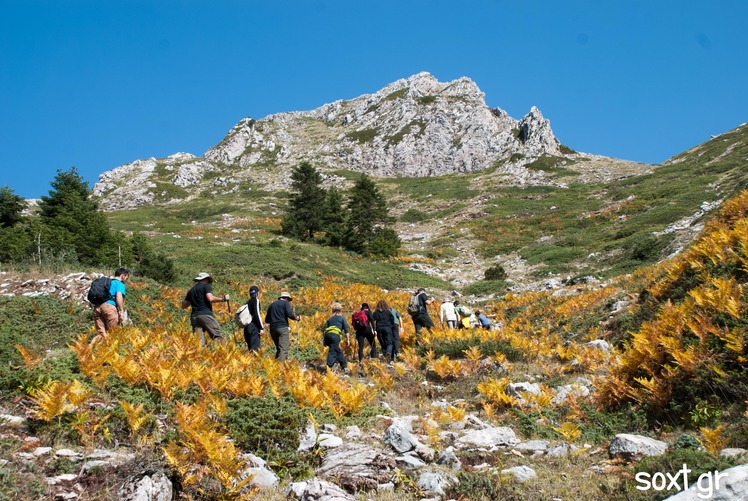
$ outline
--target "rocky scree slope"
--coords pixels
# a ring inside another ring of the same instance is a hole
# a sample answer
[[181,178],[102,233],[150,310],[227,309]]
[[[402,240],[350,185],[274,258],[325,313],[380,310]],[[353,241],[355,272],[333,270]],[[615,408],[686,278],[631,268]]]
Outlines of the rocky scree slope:
[[[536,107],[518,121],[501,109],[487,107],[483,92],[467,77],[443,84],[426,72],[387,85],[376,93],[330,103],[311,111],[278,113],[259,120],[245,118],[232,128],[223,140],[200,157],[185,153],[178,153],[167,158],[139,160],[103,173],[94,187],[93,193],[101,198],[104,210],[128,209],[155,203],[174,203],[195,198],[202,192],[221,194],[260,188],[269,191],[285,189],[291,184],[287,172],[302,161],[307,161],[329,174],[330,182],[345,185],[345,179],[333,172],[342,169],[386,177],[421,177],[463,172],[473,172],[496,167],[508,184],[525,185],[556,184],[543,172],[524,168],[533,160],[544,156],[565,157],[573,160],[580,156],[561,146],[551,130],[550,124]],[[596,171],[605,176],[629,175],[635,163],[603,162]]]

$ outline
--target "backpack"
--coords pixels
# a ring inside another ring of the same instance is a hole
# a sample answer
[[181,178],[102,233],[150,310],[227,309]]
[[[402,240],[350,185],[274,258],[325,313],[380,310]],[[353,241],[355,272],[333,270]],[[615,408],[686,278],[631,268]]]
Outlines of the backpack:
[[411,315],[417,315],[421,310],[420,302],[418,292],[411,297],[407,310]]
[[235,314],[234,320],[238,328],[242,328],[248,325],[252,322],[253,318],[250,312],[248,303],[246,303],[238,308]]
[[110,292],[112,280],[110,277],[103,276],[93,281],[87,295],[87,300],[96,307],[114,298]]
[[340,328],[334,325],[330,325],[324,329],[323,334],[323,346],[327,347],[333,344],[333,340],[332,336],[338,336],[338,342],[343,332]]
[[367,326],[368,318],[365,310],[360,310],[352,315],[352,324],[355,330],[359,330],[363,329]]

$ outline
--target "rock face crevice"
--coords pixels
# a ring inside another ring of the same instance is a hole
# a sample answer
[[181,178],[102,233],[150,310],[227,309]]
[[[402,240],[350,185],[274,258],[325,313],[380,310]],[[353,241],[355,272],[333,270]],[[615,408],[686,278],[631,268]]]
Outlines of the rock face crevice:
[[[310,111],[277,113],[258,120],[246,117],[233,127],[219,144],[211,148],[201,158],[181,152],[164,159],[139,160],[103,173],[92,190],[107,210],[125,209],[153,203],[167,203],[194,197],[195,191],[209,189],[219,193],[234,191],[245,182],[257,182],[258,177],[273,178],[264,182],[269,189],[285,188],[289,177],[282,174],[301,162],[308,161],[322,170],[346,169],[386,177],[419,177],[477,171],[497,166],[511,176],[525,163],[545,155],[564,156],[547,120],[535,106],[520,120],[512,118],[503,110],[486,106],[484,94],[473,81],[465,77],[445,83],[424,72],[392,83],[375,93],[330,103]],[[256,170],[282,173],[275,176],[252,176]],[[543,184],[543,176],[534,176],[538,183]]]

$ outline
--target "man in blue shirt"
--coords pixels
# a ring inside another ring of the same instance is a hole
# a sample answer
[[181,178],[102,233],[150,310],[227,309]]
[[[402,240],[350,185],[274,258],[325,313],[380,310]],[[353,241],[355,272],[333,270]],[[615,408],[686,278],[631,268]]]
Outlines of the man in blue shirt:
[[112,279],[109,291],[111,298],[95,307],[93,314],[97,334],[90,344],[94,344],[106,337],[107,332],[117,325],[121,325],[125,319],[124,300],[126,293],[125,281],[129,278],[129,270],[124,268],[120,268],[115,271],[114,278]]

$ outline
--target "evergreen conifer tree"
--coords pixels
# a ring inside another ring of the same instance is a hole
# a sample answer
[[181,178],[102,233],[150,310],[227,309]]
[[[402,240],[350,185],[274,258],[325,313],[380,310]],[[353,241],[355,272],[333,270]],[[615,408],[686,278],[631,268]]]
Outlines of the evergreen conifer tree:
[[47,196],[42,196],[39,206],[41,222],[46,226],[51,240],[55,243],[55,247],[72,249],[80,262],[86,264],[103,264],[107,253],[112,254],[112,234],[108,223],[103,213],[98,210],[98,203],[91,198],[88,183],[84,181],[75,167],[68,171],[59,170],[51,183],[52,188]]
[[394,231],[389,228],[393,218],[389,216],[385,197],[367,174],[363,174],[351,190],[348,202],[348,211],[345,236],[344,240],[346,248],[362,254],[387,256],[396,254],[400,246],[400,240]]
[[344,243],[346,217],[343,207],[343,194],[334,186],[328,189],[325,197],[324,210],[323,226],[325,233],[325,244],[332,246],[342,246]]
[[313,239],[316,232],[323,228],[324,214],[325,190],[321,187],[322,176],[309,162],[303,162],[292,170],[292,188],[293,192],[290,197],[288,209],[282,220],[282,233],[301,239]]
[[6,228],[11,227],[22,220],[22,212],[25,207],[24,199],[13,192],[13,190],[7,186],[2,186],[0,189],[0,228]]

